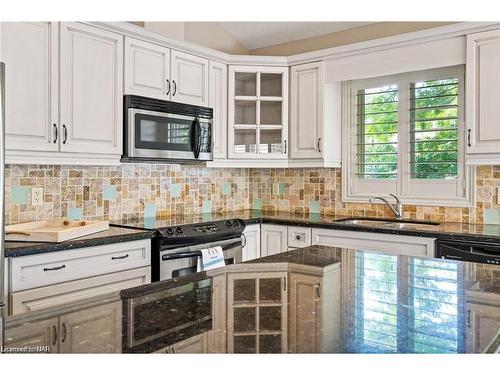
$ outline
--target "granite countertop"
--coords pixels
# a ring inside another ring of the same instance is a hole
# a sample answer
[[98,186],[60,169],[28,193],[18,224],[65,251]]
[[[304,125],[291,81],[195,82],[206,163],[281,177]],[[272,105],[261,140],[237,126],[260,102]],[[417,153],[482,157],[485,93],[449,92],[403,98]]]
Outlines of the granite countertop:
[[[320,246],[312,246],[225,267],[225,268],[155,283],[77,302],[79,306],[68,304],[7,318],[7,339],[9,329],[33,320],[70,312],[75,313],[81,306],[96,305],[100,301],[121,300],[122,345],[119,352],[154,352],[193,336],[210,331],[205,340],[209,352],[218,352],[365,353],[467,353],[482,352],[495,335],[500,324],[470,324],[486,310],[488,321],[500,322],[500,266],[487,265],[430,258],[422,258]],[[481,342],[474,340],[481,336]]]
[[[153,237],[155,228],[207,222],[212,221],[234,219],[242,219],[247,225],[263,223],[281,225],[304,226],[329,229],[333,229],[427,237],[459,241],[493,242],[497,244],[500,240],[500,225],[471,224],[459,223],[442,223],[422,229],[401,229],[382,227],[372,227],[350,224],[340,221],[353,217],[341,216],[332,216],[316,214],[301,214],[286,212],[268,212],[257,210],[242,210],[219,213],[214,213],[184,216],[178,215],[164,219],[146,218],[138,216],[122,220],[114,220],[110,222],[111,226],[109,230],[59,243],[45,243],[6,241],[5,246],[5,257],[12,257],[72,249],[149,238]],[[133,229],[122,227],[127,225],[141,227],[145,229]]]
[[16,257],[43,253],[73,249],[107,244],[124,242],[151,238],[154,232],[147,230],[138,230],[111,226],[108,230],[103,231],[59,243],[35,242],[5,241],[5,257]]
[[[111,225],[125,225],[138,224],[148,229],[212,221],[234,219],[241,219],[248,225],[262,223],[284,225],[306,226],[329,229],[352,230],[377,233],[396,234],[435,238],[459,241],[500,242],[500,225],[474,224],[444,222],[434,226],[430,226],[423,229],[402,229],[383,227],[372,227],[350,224],[340,221],[355,217],[347,216],[334,216],[315,214],[300,214],[288,212],[269,212],[257,210],[241,210],[218,213],[213,213],[198,215],[178,215],[161,220],[150,218],[135,217],[124,220],[112,220]],[[390,218],[386,220],[394,220]]]

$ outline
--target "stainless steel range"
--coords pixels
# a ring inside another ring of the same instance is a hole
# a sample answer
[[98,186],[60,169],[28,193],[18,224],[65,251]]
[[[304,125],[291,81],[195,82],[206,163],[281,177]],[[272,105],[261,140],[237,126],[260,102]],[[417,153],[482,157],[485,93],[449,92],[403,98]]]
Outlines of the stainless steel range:
[[146,218],[131,222],[112,222],[112,225],[140,229],[153,229],[156,233],[152,245],[152,280],[156,281],[169,279],[197,272],[198,258],[201,254],[201,250],[211,247],[222,246],[226,265],[242,262],[242,252],[245,224],[242,220],[236,219],[171,226],[163,226],[161,222],[150,220]]

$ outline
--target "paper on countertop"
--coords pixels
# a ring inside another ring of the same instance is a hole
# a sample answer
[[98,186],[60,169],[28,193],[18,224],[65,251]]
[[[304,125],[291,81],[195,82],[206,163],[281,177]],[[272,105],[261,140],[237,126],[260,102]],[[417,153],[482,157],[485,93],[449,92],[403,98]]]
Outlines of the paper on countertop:
[[218,247],[214,247],[201,250],[202,255],[198,257],[197,272],[204,271],[219,268],[225,266],[224,256],[223,254],[223,250],[221,246],[216,246]]

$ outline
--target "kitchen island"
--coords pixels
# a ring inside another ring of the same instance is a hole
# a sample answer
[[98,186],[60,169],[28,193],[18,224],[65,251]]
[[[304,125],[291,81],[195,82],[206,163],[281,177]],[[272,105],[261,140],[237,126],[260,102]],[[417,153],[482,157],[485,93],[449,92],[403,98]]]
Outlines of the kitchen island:
[[476,353],[495,350],[499,342],[493,342],[500,329],[500,266],[471,263],[320,246],[312,246],[200,273],[159,282],[10,317],[6,319],[6,351],[30,351],[22,348],[37,346],[48,347],[50,352],[195,353]]

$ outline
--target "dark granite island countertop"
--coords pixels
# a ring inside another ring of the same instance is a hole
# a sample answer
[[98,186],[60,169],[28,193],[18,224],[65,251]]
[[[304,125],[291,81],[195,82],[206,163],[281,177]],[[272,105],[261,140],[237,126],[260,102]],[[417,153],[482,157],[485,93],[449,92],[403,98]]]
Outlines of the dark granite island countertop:
[[154,232],[147,230],[138,230],[111,226],[108,230],[103,231],[59,243],[37,242],[5,241],[5,257],[15,257],[59,251],[109,244],[145,239],[152,238]]
[[[159,282],[73,303],[7,318],[6,329],[7,342],[14,342],[21,326],[25,330],[34,322],[56,316],[63,322],[66,315],[78,320],[80,314],[88,320],[88,309],[104,304],[114,304],[113,317],[99,326],[100,340],[82,337],[82,346],[75,340],[72,352],[151,352],[268,353],[476,353],[494,349],[493,341],[500,329],[500,266],[369,252],[349,249],[312,246],[189,276]],[[109,337],[121,333],[106,345],[101,344],[109,330]]]

